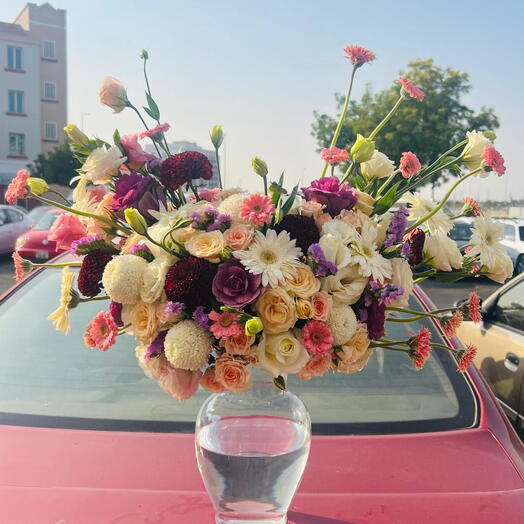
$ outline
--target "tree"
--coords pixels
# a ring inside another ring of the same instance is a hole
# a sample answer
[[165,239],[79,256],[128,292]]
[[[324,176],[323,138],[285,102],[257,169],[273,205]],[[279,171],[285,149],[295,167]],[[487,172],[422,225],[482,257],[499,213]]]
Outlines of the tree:
[[[422,164],[428,164],[465,137],[468,130],[484,131],[498,129],[499,121],[492,108],[482,107],[479,113],[461,103],[461,97],[469,92],[471,88],[468,74],[452,68],[443,69],[434,65],[433,59],[418,59],[409,63],[407,71],[401,71],[401,75],[406,76],[425,91],[426,97],[423,102],[411,99],[404,101],[392,119],[378,135],[375,140],[377,149],[384,153],[398,164],[399,159],[403,152],[411,151],[417,155]],[[389,111],[398,99],[400,86],[396,82],[390,87],[373,95],[369,86],[360,101],[352,101],[337,145],[341,147],[349,147],[354,141],[357,133],[367,136]],[[315,121],[312,125],[312,134],[316,139],[320,148],[328,147],[333,136],[338,120],[326,114],[320,114],[314,111]],[[431,182],[434,187],[443,182],[450,174],[437,173]],[[337,92],[335,96],[340,114],[345,98]]]
[[76,170],[81,167],[80,163],[74,156],[67,141],[45,154],[43,153],[39,154],[32,164],[28,166],[32,176],[39,177],[45,179],[48,184],[58,184],[68,186],[71,179],[77,174]]

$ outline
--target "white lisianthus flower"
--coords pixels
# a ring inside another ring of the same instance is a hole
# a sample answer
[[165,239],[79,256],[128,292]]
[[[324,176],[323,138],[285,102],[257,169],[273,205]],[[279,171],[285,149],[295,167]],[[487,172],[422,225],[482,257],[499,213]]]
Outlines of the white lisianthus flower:
[[376,178],[384,178],[390,176],[396,168],[392,160],[388,158],[385,154],[377,150],[376,149],[371,159],[360,164],[362,173],[367,179]]
[[[476,131],[466,132],[468,142],[464,148],[463,153],[463,158],[462,160],[465,166],[471,171],[473,171],[481,167],[482,163],[482,159],[481,156],[487,146],[493,145],[492,141],[487,138],[482,132]],[[486,177],[489,173],[484,170],[477,175],[478,176]]]
[[298,373],[309,359],[309,354],[299,340],[295,337],[291,331],[273,335],[264,333],[261,338],[260,342],[256,349],[259,367],[273,377],[278,377],[279,375],[291,373]]
[[396,307],[404,307],[408,305],[410,296],[413,290],[413,273],[409,264],[405,259],[397,257],[390,260],[392,267],[392,273],[391,282],[401,287],[404,291],[402,296],[388,305]]
[[345,244],[349,244],[354,237],[356,236],[357,232],[354,226],[342,220],[338,219],[334,219],[326,223],[322,226],[322,235],[331,234],[331,235],[339,237]]
[[335,302],[352,305],[357,302],[361,296],[370,278],[361,276],[358,265],[348,265],[338,271],[335,275],[331,275],[322,279],[322,290],[331,294]]
[[352,240],[358,236],[356,228],[346,222],[339,219],[334,219],[323,225],[319,243],[327,260],[335,264],[339,270],[350,264],[351,258],[351,253],[348,245]]
[[142,276],[142,285],[140,291],[140,295],[143,302],[151,304],[157,301],[161,297],[164,287],[166,274],[171,266],[170,262],[163,258],[152,260],[145,269]]
[[500,268],[508,264],[503,260],[507,255],[505,249],[500,243],[503,237],[503,224],[495,222],[488,216],[482,215],[475,218],[472,234],[470,241],[471,249],[468,254],[471,256],[480,255],[480,262],[489,272],[496,267]]
[[122,155],[120,149],[116,146],[111,146],[108,150],[103,146],[94,150],[90,153],[81,169],[81,171],[85,174],[86,178],[94,184],[104,184],[109,183],[118,172],[119,167],[126,161],[126,157]]
[[434,233],[436,234],[426,236],[423,251],[424,255],[430,259],[429,264],[437,270],[446,271],[452,271],[452,269],[460,269],[462,266],[462,255],[456,243],[450,238],[448,236],[441,233]]
[[[403,198],[403,202],[410,204],[408,220],[417,221],[426,216],[435,209],[436,205],[430,200],[425,198],[418,194],[407,192]],[[453,223],[449,216],[447,215],[441,209],[430,218],[424,222],[428,227],[430,233],[439,233],[446,234],[453,228]]]
[[513,264],[510,258],[507,254],[503,254],[498,257],[496,261],[494,266],[492,266],[486,274],[487,277],[496,282],[503,284],[507,279],[512,277],[514,269]]

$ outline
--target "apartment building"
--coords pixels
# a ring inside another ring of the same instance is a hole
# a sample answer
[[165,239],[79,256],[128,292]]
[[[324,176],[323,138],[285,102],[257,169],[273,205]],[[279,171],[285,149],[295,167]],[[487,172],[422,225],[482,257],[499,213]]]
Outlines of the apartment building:
[[33,161],[39,153],[50,151],[65,139],[63,129],[67,122],[66,39],[66,10],[53,8],[48,2],[41,5],[28,3],[12,23],[0,22],[0,201],[2,201],[4,188],[15,175],[17,171]]

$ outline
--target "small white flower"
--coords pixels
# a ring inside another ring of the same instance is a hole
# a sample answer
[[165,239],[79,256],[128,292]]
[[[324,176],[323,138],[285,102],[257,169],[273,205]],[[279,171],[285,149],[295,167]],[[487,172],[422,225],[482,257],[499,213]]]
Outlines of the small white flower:
[[[403,196],[403,201],[411,205],[408,220],[417,221],[426,216],[435,209],[436,205],[430,200],[425,198],[418,194],[408,192]],[[424,222],[428,227],[430,233],[439,233],[446,234],[453,228],[453,221],[440,209],[430,218]]]
[[462,255],[456,243],[450,238],[448,236],[441,233],[434,233],[436,234],[426,236],[424,244],[423,252],[430,260],[429,262],[431,266],[438,270],[445,271],[452,271],[452,269],[460,269],[462,266]]
[[267,373],[274,377],[278,376],[285,373],[298,373],[309,359],[309,355],[304,347],[291,331],[286,331],[285,333],[277,334],[267,334],[263,333],[259,344],[256,348],[259,367]]
[[[476,131],[466,132],[468,142],[464,148],[463,153],[463,158],[462,160],[465,166],[471,171],[473,171],[481,167],[482,163],[482,159],[481,156],[484,150],[488,146],[493,145],[492,141],[487,138],[482,132]],[[483,170],[476,176],[486,177],[489,173]]]
[[164,287],[166,274],[171,266],[170,262],[163,258],[151,261],[145,269],[142,276],[142,285],[140,291],[140,295],[143,302],[151,304],[157,301],[161,297]]
[[370,179],[373,178],[384,178],[390,176],[395,169],[394,163],[383,153],[377,150],[376,149],[371,159],[360,164],[362,173],[366,177]]
[[490,271],[496,267],[500,267],[508,263],[502,260],[508,256],[503,246],[499,243],[503,236],[503,225],[494,221],[488,216],[482,215],[475,218],[474,226],[472,229],[472,235],[470,241],[471,249],[468,254],[471,256],[480,255],[480,263]]
[[111,146],[108,150],[103,146],[92,151],[86,160],[81,170],[90,181],[94,184],[104,184],[110,182],[113,176],[115,176],[118,172],[119,167],[125,162],[126,157],[122,156],[120,149],[116,146]]

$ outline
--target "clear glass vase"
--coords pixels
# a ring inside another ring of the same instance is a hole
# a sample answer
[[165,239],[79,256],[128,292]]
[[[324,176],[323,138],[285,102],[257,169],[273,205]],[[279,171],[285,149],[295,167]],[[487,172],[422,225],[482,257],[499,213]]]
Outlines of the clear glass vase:
[[302,401],[289,391],[283,392],[274,385],[271,377],[258,369],[253,369],[253,387],[246,393],[225,392],[211,395],[202,406],[197,417],[195,438],[197,461],[207,492],[214,505],[216,524],[285,524],[287,511],[300,482],[309,454],[311,431],[310,417]]

